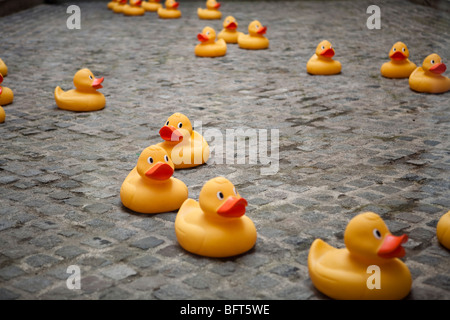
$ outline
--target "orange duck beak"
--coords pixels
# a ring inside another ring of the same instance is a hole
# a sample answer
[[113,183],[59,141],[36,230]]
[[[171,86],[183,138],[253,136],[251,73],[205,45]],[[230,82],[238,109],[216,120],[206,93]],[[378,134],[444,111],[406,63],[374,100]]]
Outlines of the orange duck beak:
[[330,48],[326,49],[324,49],[321,53],[320,51],[320,55],[324,57],[331,58],[335,55],[335,53],[334,49]]
[[205,42],[209,40],[209,38],[205,35],[201,33],[200,32],[197,36],[197,37],[200,42]]
[[377,253],[380,257],[389,259],[390,258],[400,258],[404,256],[405,255],[405,251],[403,247],[402,248],[402,244],[407,242],[409,236],[405,235],[399,236],[387,235],[384,240],[380,248]]
[[141,6],[142,2],[142,0],[138,0],[140,1],[136,1],[135,4],[137,6]]
[[233,21],[229,23],[226,27],[228,29],[233,30],[237,29],[237,24]]
[[104,81],[104,77],[100,78],[94,78],[92,85],[92,87],[95,89],[99,89],[104,87],[100,84]]
[[446,65],[443,63],[438,63],[429,68],[430,73],[431,72],[437,74],[441,74],[446,71]]
[[168,164],[159,162],[160,163],[155,164],[152,168],[148,170],[145,174],[148,177],[157,180],[166,180],[170,178],[173,174],[174,173],[174,169],[169,165]]
[[217,211],[217,212],[220,216],[227,217],[240,217],[244,215],[246,210],[245,207],[248,205],[247,201],[243,198],[238,198],[230,196],[225,202],[225,203],[221,205]]
[[179,7],[179,3],[177,2],[175,2],[172,6],[172,8],[176,9],[177,8]]
[[183,140],[183,136],[182,133],[172,126],[164,126],[160,129],[159,133],[162,139],[163,139],[166,141],[181,141]]
[[215,9],[219,9],[221,5],[218,1],[214,6]]
[[394,53],[390,55],[390,58],[394,60],[398,60],[398,61],[406,59],[406,57],[402,52],[398,51],[394,52]]
[[256,32],[258,34],[262,35],[266,33],[267,29],[267,27],[265,26],[263,26],[259,28]]

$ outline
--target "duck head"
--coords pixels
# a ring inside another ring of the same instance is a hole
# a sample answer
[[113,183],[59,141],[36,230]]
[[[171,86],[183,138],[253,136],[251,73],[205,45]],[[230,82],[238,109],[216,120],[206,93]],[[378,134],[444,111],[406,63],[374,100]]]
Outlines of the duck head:
[[100,78],[96,78],[90,70],[85,68],[85,69],[78,70],[73,79],[74,86],[81,91],[95,91],[95,90],[103,88],[104,87],[100,84],[104,81],[104,77]]
[[335,55],[335,52],[333,48],[332,49],[332,44],[327,40],[323,40],[317,45],[315,53],[319,58],[330,59]]
[[238,25],[238,24],[234,17],[232,16],[228,16],[224,19],[223,26],[224,28],[230,31],[233,31],[237,29]]
[[202,31],[202,32],[197,35],[197,39],[202,43],[207,44],[214,43],[216,38],[216,33],[214,29],[210,27],[205,27]]
[[206,182],[201,191],[199,197],[199,203],[202,210],[207,217],[213,219],[225,221],[230,221],[234,219],[239,218],[245,214],[247,203],[247,201],[238,194],[234,186],[228,179],[221,177],[217,177]]
[[252,36],[258,36],[262,37],[266,32],[267,31],[267,27],[262,25],[259,21],[255,20],[251,22],[248,27],[249,34]]
[[206,7],[210,10],[218,10],[220,8],[221,4],[215,0],[207,0],[206,3]]
[[175,113],[169,117],[162,128],[160,129],[159,133],[162,139],[168,142],[171,142],[176,144],[184,140],[189,138],[192,133],[193,129],[190,120],[183,114],[179,113]]
[[402,42],[398,42],[394,44],[389,53],[389,57],[391,60],[398,61],[402,61],[407,59],[408,57],[409,59],[409,51],[406,45]]
[[423,62],[422,67],[426,73],[427,72],[437,75],[441,74],[446,71],[446,66],[442,61],[441,57],[434,53],[426,57]]
[[344,241],[347,248],[352,254],[369,263],[381,263],[386,262],[393,258],[399,258],[405,256],[405,251],[402,246],[408,239],[408,235],[395,236],[390,233],[386,225],[379,215],[372,212],[367,212],[355,216],[348,224],[344,236]]
[[168,9],[177,9],[179,5],[179,3],[173,0],[166,0],[165,3],[165,7]]
[[167,153],[164,149],[158,146],[154,145],[144,149],[139,157],[136,168],[139,175],[146,180],[155,182],[160,181],[166,181],[173,175],[174,171],[174,165]]

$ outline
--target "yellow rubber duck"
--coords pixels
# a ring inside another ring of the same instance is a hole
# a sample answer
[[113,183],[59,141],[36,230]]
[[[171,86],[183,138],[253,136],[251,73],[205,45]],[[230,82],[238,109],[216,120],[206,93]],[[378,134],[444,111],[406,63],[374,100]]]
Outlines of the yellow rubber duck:
[[68,91],[64,91],[58,86],[56,87],[54,92],[56,104],[60,109],[75,111],[96,111],[104,108],[106,101],[104,95],[96,90],[103,87],[101,84],[105,78],[96,78],[90,70],[85,68],[78,71],[73,78],[73,82],[76,88]]
[[143,1],[142,3],[142,7],[147,11],[151,12],[155,12],[160,8],[162,8],[162,4],[159,2],[162,0],[151,0],[147,1]]
[[194,51],[196,56],[203,57],[215,57],[224,56],[227,50],[227,46],[225,40],[221,39],[216,41],[216,34],[214,29],[210,27],[205,27],[202,32],[197,35],[197,37],[200,42],[201,43],[197,44]]
[[112,6],[112,11],[116,13],[123,13],[124,8],[128,5],[127,2],[127,0],[120,0],[115,4],[117,5]]
[[[401,245],[407,241],[407,235],[393,236],[380,216],[372,212],[366,212],[356,216],[348,223],[344,236],[346,248],[336,249],[320,239],[316,239],[311,246],[308,257],[308,268],[311,279],[315,287],[330,298],[346,300],[387,300],[402,299],[410,292],[412,281],[409,269],[399,258],[404,256],[405,250]],[[372,268],[378,268],[378,280]]]
[[446,65],[442,61],[441,57],[434,53],[425,58],[423,62],[421,67],[417,67],[411,74],[409,78],[409,84],[411,89],[418,92],[429,93],[444,93],[450,90],[450,79],[441,74],[446,71]]
[[153,145],[144,149],[138,159],[137,164],[128,175],[121,186],[120,195],[121,200],[124,206],[136,212],[150,214],[174,211],[178,209],[188,197],[188,187],[180,180],[172,177],[174,170],[174,166],[167,153],[163,148]]
[[157,12],[159,17],[163,19],[173,19],[180,18],[181,16],[181,12],[182,11],[178,10],[179,4],[179,3],[173,0],[166,0],[165,3],[165,8],[158,8]]
[[336,54],[330,42],[326,40],[322,40],[316,48],[315,54],[311,57],[307,63],[307,73],[315,75],[332,75],[337,74],[341,72],[341,63],[331,58]]
[[8,70],[8,69],[6,65],[2,59],[0,57],[0,72],[4,77],[7,76]]
[[255,20],[249,24],[248,29],[249,35],[243,33],[239,34],[238,39],[238,44],[240,48],[253,50],[264,49],[269,48],[269,40],[263,35],[267,32],[267,27],[262,25],[259,21]]
[[[0,85],[0,105],[7,105],[12,103],[14,98],[14,96],[13,92],[10,88],[6,87],[4,87]],[[2,83],[4,79],[2,74],[0,72],[0,84]]]
[[161,147],[166,151],[173,162],[176,169],[191,168],[205,163],[209,159],[210,150],[207,142],[199,133],[193,130],[190,120],[183,114],[179,113],[175,113],[167,119],[164,126],[160,129],[159,134],[164,141],[156,145]]
[[228,16],[224,19],[223,23],[223,27],[222,31],[217,35],[218,39],[222,39],[227,43],[238,43],[238,36],[243,33],[237,31],[238,25],[238,24],[236,20],[233,16]]
[[4,110],[0,105],[0,123],[4,123],[6,115],[5,116],[5,112]]
[[244,253],[254,247],[257,238],[257,234],[255,226],[251,219],[244,215],[246,210],[247,201],[239,195],[231,182],[225,178],[221,177],[217,177],[206,182],[201,191],[199,197],[199,202],[192,199],[187,199],[183,204],[179,210],[175,222],[175,231],[178,242],[185,250],[198,255],[210,257],[229,257]]
[[383,76],[389,78],[408,78],[417,66],[409,60],[409,51],[406,45],[402,42],[396,42],[390,50],[389,55],[390,61],[383,64],[380,71]]
[[436,229],[437,237],[440,243],[445,247],[450,250],[450,211],[447,212],[447,213],[442,216],[438,222]]
[[118,0],[113,0],[109,2],[108,1],[107,8],[111,10],[112,10],[115,5],[118,5],[116,4],[120,1]]
[[221,18],[222,14],[219,10],[221,4],[215,0],[207,0],[206,3],[206,9],[198,8],[197,12],[200,19],[212,20]]
[[124,15],[129,16],[141,16],[145,14],[145,9],[141,6],[142,4],[142,0],[130,0],[129,5],[125,6],[123,9],[123,11]]

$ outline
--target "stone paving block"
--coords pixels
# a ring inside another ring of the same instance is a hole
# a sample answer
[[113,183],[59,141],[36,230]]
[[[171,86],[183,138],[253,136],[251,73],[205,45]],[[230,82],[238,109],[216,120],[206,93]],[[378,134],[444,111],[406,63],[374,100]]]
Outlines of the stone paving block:
[[135,270],[125,265],[119,264],[120,265],[115,265],[107,268],[100,272],[104,275],[115,280],[121,280],[137,274]]

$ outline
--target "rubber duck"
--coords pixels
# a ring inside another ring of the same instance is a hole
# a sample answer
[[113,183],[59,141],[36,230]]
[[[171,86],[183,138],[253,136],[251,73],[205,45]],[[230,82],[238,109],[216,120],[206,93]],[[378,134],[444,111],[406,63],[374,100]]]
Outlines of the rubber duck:
[[234,186],[230,181],[223,177],[216,177],[205,183],[200,192],[199,198],[198,202],[193,199],[188,199],[184,202],[179,210],[175,220],[175,231],[178,242],[184,249],[192,253],[203,256],[220,258],[233,256],[244,253],[254,247],[257,238],[257,234],[255,226],[251,219],[245,216],[247,201],[239,195]]
[[445,247],[450,250],[450,211],[447,212],[447,213],[442,216],[438,222],[436,229],[437,237],[440,243]]
[[221,39],[216,41],[216,34],[214,29],[210,27],[205,27],[202,32],[197,35],[197,39],[201,42],[195,46],[195,55],[201,57],[215,57],[224,56],[227,50],[227,46],[225,40]]
[[[404,256],[405,251],[402,245],[408,239],[407,235],[397,236],[392,235],[384,222],[378,214],[371,212],[365,212],[356,216],[348,223],[344,235],[345,248],[336,249],[320,239],[316,239],[311,246],[308,257],[308,268],[311,279],[315,287],[330,298],[344,300],[395,300],[404,298],[410,292],[412,281],[409,269],[399,258]],[[373,281],[371,268],[378,267],[379,277]]]
[[341,72],[341,63],[338,61],[332,59],[335,53],[330,42],[326,40],[320,42],[316,48],[315,54],[310,58],[307,64],[307,73],[315,75],[332,75],[337,74]]
[[105,78],[96,78],[90,70],[85,68],[77,71],[73,78],[73,82],[76,88],[68,91],[63,91],[58,85],[54,90],[56,105],[61,109],[76,111],[96,111],[104,108],[106,101],[104,95],[96,90],[103,87],[101,84]]
[[0,57],[0,72],[4,77],[7,76],[8,70],[8,69],[6,65],[2,59]]
[[156,145],[152,145],[143,150],[138,159],[137,164],[128,175],[121,186],[120,193],[120,197],[123,205],[133,211],[141,213],[151,214],[174,211],[178,209],[188,197],[188,188],[182,181],[173,177],[174,170],[174,166],[167,153],[164,149]]
[[142,6],[146,11],[155,12],[160,8],[162,8],[162,3],[161,5],[160,0],[150,0],[148,1],[144,1],[142,2]]
[[178,113],[173,113],[167,120],[164,125],[159,131],[160,136],[164,141],[156,145],[161,147],[166,151],[173,162],[176,169],[190,168],[203,164],[208,160],[210,152],[208,144],[201,134],[193,130],[190,120],[184,114]]
[[222,39],[227,43],[238,43],[238,36],[243,33],[237,31],[238,25],[238,24],[236,20],[233,16],[228,16],[224,19],[223,23],[223,27],[222,31],[217,35],[218,39]]
[[126,5],[127,7],[127,0],[117,0],[119,1],[115,4],[117,5],[112,6],[112,11],[116,13],[122,13]]
[[181,16],[181,12],[182,11],[178,10],[179,4],[179,3],[173,0],[166,0],[165,3],[165,8],[158,8],[157,12],[159,17],[165,19],[171,19],[180,18]]
[[[12,103],[14,98],[14,96],[13,92],[10,88],[6,87],[0,86],[0,105],[7,105]],[[3,76],[0,72],[0,84],[3,82]]]
[[142,2],[142,0],[130,0],[129,5],[125,6],[123,9],[123,11],[124,15],[129,16],[141,16],[145,14],[145,9],[141,6]]
[[442,61],[441,57],[434,53],[425,58],[423,62],[421,67],[417,67],[411,74],[409,78],[409,84],[411,89],[418,92],[429,93],[442,93],[446,92],[450,90],[450,79],[441,74],[446,71],[446,65]]
[[263,35],[267,32],[267,27],[262,25],[259,21],[255,20],[249,24],[248,29],[249,35],[243,33],[239,34],[238,39],[238,44],[240,48],[253,50],[264,49],[269,48],[269,40]]
[[111,10],[112,10],[115,5],[120,1],[118,0],[113,0],[109,2],[108,1],[107,8]]
[[409,60],[409,51],[406,45],[402,42],[396,42],[390,50],[389,55],[390,61],[383,64],[380,71],[383,76],[389,78],[408,78],[417,66]]
[[4,110],[0,105],[0,123],[4,123],[6,115],[5,116],[5,112]]
[[219,10],[221,4],[215,0],[207,0],[206,3],[206,9],[198,8],[197,12],[200,19],[212,20],[221,18],[222,14]]

